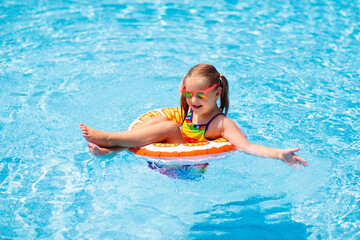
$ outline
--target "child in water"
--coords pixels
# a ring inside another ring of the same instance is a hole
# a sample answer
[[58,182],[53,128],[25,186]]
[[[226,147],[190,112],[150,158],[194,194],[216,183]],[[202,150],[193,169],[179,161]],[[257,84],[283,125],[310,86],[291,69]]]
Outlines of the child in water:
[[[212,140],[221,137],[225,138],[234,145],[237,149],[246,153],[264,157],[279,159],[290,165],[298,167],[298,165],[307,166],[307,162],[302,158],[294,154],[301,148],[289,149],[278,149],[250,143],[236,124],[226,116],[229,107],[228,92],[228,83],[226,78],[218,72],[214,66],[205,64],[199,64],[192,68],[183,79],[180,85],[181,99],[181,109],[183,122],[181,130],[176,122],[168,120],[162,116],[153,117],[131,130],[123,132],[105,132],[91,128],[81,123],[79,124],[84,137],[89,143],[89,150],[96,156],[101,156],[118,151],[121,151],[131,147],[139,147],[154,143],[166,142],[167,143],[182,143]],[[220,108],[217,104],[217,100],[220,96]]]

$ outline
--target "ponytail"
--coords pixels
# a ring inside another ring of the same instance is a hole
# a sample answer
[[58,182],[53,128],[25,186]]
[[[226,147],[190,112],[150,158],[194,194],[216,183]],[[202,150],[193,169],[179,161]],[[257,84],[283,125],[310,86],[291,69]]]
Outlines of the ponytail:
[[228,111],[229,107],[229,99],[228,95],[229,89],[228,82],[225,76],[224,76],[220,74],[220,78],[219,76],[220,82],[220,86],[222,87],[222,91],[220,97],[220,111],[221,111],[226,115]]

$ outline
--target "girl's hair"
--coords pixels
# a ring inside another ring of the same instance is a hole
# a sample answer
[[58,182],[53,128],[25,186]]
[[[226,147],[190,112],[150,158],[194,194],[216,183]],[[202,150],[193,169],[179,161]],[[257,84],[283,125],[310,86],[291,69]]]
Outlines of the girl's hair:
[[[214,66],[207,64],[199,64],[190,69],[190,70],[187,74],[182,81],[183,86],[185,86],[185,82],[187,78],[192,77],[200,77],[206,79],[207,83],[208,83],[209,87],[217,83],[220,84],[214,89],[216,89],[220,86],[222,87],[222,91],[220,97],[220,110],[226,115],[228,111],[229,105],[228,90],[229,92],[228,82],[226,78],[218,72]],[[186,99],[182,94],[181,96],[180,104],[181,108],[181,115],[183,122],[184,122],[187,115],[189,111],[189,106],[186,101]]]

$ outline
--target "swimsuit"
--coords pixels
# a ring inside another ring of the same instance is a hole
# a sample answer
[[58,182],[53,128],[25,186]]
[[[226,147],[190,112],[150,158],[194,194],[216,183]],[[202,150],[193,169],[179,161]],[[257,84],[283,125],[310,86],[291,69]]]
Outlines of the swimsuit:
[[210,141],[214,139],[207,138],[205,137],[205,133],[208,128],[209,124],[211,123],[213,119],[220,115],[226,115],[222,113],[220,113],[216,114],[207,124],[196,124],[192,123],[193,114],[192,110],[186,117],[184,122],[183,122],[181,131],[186,142],[190,143],[199,142]]

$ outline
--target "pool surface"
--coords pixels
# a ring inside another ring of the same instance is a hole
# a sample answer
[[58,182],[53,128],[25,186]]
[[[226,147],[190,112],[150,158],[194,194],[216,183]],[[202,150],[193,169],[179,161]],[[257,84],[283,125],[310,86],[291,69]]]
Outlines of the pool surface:
[[[113,1],[67,1],[36,1],[2,0],[0,7],[0,239],[360,239],[360,51],[360,16],[359,1],[312,0],[298,1],[239,1],[235,0],[205,1]],[[104,131],[124,131],[135,118],[153,109],[179,106],[178,85],[190,68],[199,63],[212,63],[230,82],[230,107],[228,116],[241,125],[251,142],[277,148],[301,148],[299,154],[309,162],[308,167],[297,170],[277,160],[267,159],[236,152],[195,164],[154,162],[128,152],[122,152],[110,158],[96,158],[90,153],[78,127],[80,122]]]

